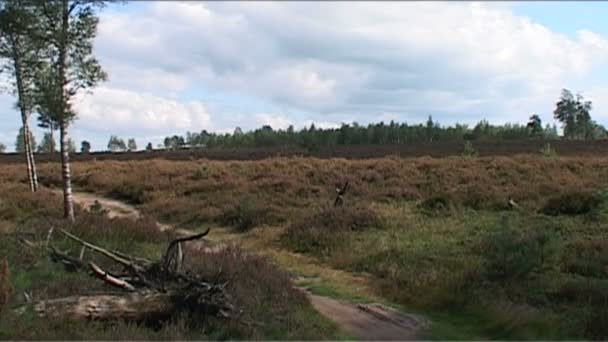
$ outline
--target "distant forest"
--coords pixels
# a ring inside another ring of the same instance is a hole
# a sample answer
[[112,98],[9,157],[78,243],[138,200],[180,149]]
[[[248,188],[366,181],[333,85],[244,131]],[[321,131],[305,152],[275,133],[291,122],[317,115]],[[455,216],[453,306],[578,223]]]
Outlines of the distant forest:
[[482,140],[511,140],[535,138],[555,139],[559,138],[557,127],[548,125],[544,128],[530,125],[514,124],[492,125],[484,119],[472,128],[466,125],[442,126],[430,117],[425,124],[411,125],[392,121],[388,123],[381,122],[364,126],[356,123],[344,124],[338,128],[330,128],[326,129],[318,128],[313,124],[298,131],[291,126],[286,129],[275,130],[270,126],[266,126],[244,133],[238,126],[232,134],[221,134],[211,133],[204,130],[199,133],[188,132],[185,137],[177,135],[165,138],[164,147],[168,149],[208,147],[256,147],[297,146],[311,149],[329,147],[337,145],[403,144],[422,142],[447,141]]
[[[291,125],[286,129],[276,130],[269,126],[246,132],[237,127],[232,134],[221,134],[211,133],[204,130],[199,133],[187,132],[185,137],[177,135],[164,138],[165,149],[176,149],[186,147],[257,147],[296,146],[314,149],[343,145],[405,144],[421,142],[453,142],[486,140],[559,139],[557,125],[543,125],[539,116],[533,113],[526,124],[516,124],[493,125],[483,119],[473,127],[461,124],[450,126],[442,126],[430,116],[425,124],[387,123],[381,122],[364,126],[356,123],[344,124],[338,128],[318,129],[314,124],[297,131]],[[562,124],[564,139],[599,139],[607,137],[606,129],[592,120],[590,113],[592,106],[590,101],[585,101],[581,95],[573,95],[569,90],[564,89],[553,113],[555,119]],[[148,144],[147,149],[152,149],[152,145]]]

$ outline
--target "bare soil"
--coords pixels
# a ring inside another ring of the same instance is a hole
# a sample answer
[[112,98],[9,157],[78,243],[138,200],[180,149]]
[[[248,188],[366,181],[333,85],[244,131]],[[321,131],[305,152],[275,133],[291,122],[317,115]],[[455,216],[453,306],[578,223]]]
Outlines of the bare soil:
[[[405,314],[381,304],[361,304],[351,303],[313,294],[304,289],[299,289],[306,293],[311,303],[316,310],[339,326],[347,334],[360,340],[416,340],[422,338],[422,334],[430,322],[422,316],[413,314]],[[118,217],[137,220],[142,217],[138,209],[126,203],[89,193],[75,192],[73,195],[74,201],[87,210],[97,202],[110,218]],[[161,231],[173,230],[180,234],[187,235],[195,233],[184,229],[178,230],[169,225],[156,223]],[[207,252],[213,252],[222,247],[221,245],[209,246],[208,241],[201,241],[201,249]]]

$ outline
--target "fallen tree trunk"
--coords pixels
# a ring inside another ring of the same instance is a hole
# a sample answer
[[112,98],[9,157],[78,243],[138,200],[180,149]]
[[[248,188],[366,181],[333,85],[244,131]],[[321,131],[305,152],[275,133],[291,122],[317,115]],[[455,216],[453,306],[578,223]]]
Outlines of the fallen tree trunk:
[[173,299],[173,293],[163,293],[156,291],[145,291],[126,294],[104,295],[74,296],[56,299],[41,301],[32,305],[33,310],[38,316],[43,317],[77,320],[110,320],[123,319],[133,321],[156,320],[165,318],[172,314],[176,308],[176,303]]

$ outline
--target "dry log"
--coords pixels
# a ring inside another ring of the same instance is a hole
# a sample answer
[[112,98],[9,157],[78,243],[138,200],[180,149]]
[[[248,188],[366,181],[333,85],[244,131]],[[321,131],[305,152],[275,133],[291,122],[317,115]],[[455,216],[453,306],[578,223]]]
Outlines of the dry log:
[[[122,319],[138,321],[161,319],[168,316],[175,311],[176,305],[171,293],[163,293],[156,291],[146,291],[144,292],[135,292],[127,294],[105,295],[77,296],[41,301],[31,306],[33,310],[38,316],[43,317],[77,320],[109,320]],[[25,311],[21,308],[20,312]]]

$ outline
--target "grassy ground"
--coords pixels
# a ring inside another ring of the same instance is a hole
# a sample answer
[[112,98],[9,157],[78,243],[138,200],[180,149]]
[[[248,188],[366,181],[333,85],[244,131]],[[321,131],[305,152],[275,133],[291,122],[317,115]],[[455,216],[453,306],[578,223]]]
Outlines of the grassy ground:
[[[372,274],[379,291],[389,300],[427,313],[441,323],[434,328],[431,337],[444,338],[472,338],[466,333],[488,338],[543,339],[572,338],[607,338],[608,271],[607,204],[603,202],[587,214],[576,216],[551,216],[519,211],[423,210],[414,202],[375,204],[373,209],[382,219],[382,224],[346,234],[313,219],[308,222],[308,228],[303,235],[296,224],[289,228],[282,240],[291,249],[313,255],[336,268]],[[318,224],[322,233],[314,232]]]
[[[131,202],[156,219],[192,228],[204,225],[234,227],[212,230],[212,238],[219,240],[239,240],[243,248],[269,257],[315,292],[349,300],[385,302],[428,315],[435,322],[428,338],[441,339],[529,339],[608,338],[608,256],[606,195],[594,192],[605,188],[608,177],[608,158],[543,158],[539,156],[520,156],[511,158],[380,159],[352,161],[340,159],[284,158],[245,162],[189,161],[86,162],[74,164],[75,187]],[[346,178],[352,182],[345,209],[329,209],[335,185]],[[59,168],[55,163],[40,166],[41,178],[48,185],[59,185]],[[0,168],[0,175],[9,181],[24,182],[15,165]],[[510,209],[508,199],[517,201],[518,209]]]
[[[101,340],[249,339],[340,339],[344,337],[335,326],[317,313],[301,293],[293,289],[289,275],[279,269],[266,257],[246,256],[236,247],[215,255],[196,255],[194,251],[189,251],[187,268],[204,275],[216,276],[221,268],[223,281],[228,281],[228,290],[236,307],[244,311],[239,319],[224,321],[201,317],[190,317],[185,314],[176,315],[160,327],[122,322],[106,323],[92,322],[78,323],[38,318],[30,312],[18,316],[11,309],[24,304],[24,292],[31,294],[35,300],[39,300],[111,290],[101,282],[83,273],[68,272],[60,265],[51,261],[44,248],[23,246],[16,238],[16,233],[34,243],[44,242],[48,228],[52,225],[65,227],[74,234],[112,250],[126,251],[131,254],[155,259],[159,258],[169,239],[165,234],[156,232],[151,220],[144,219],[134,222],[124,219],[108,219],[101,215],[77,211],[77,223],[67,226],[58,216],[61,212],[57,195],[44,190],[34,195],[29,193],[24,184],[1,182],[0,187],[0,219],[3,223],[0,241],[0,265],[9,267],[0,267],[0,339],[52,339]],[[55,235],[53,242],[59,249],[71,251],[71,255],[77,256],[79,247]],[[103,268],[109,267],[106,261],[100,258],[95,261]]]

